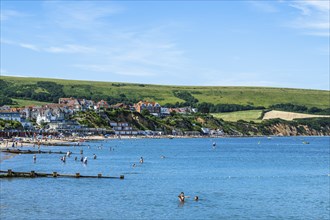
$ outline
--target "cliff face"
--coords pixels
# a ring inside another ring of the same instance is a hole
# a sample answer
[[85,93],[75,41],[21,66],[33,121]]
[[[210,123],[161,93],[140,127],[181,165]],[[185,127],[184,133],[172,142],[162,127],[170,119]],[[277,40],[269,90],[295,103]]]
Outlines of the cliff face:
[[318,130],[314,129],[307,125],[298,125],[296,126],[284,124],[276,124],[273,126],[268,127],[269,130],[272,135],[285,136],[300,136],[304,135],[309,136],[329,136],[330,134],[330,126],[326,126],[319,129]]

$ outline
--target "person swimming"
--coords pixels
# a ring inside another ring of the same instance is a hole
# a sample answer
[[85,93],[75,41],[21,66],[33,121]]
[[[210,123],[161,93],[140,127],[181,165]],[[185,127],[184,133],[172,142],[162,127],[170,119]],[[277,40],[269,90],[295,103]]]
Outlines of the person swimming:
[[196,195],[194,198],[195,201],[198,201],[199,199],[198,195],[197,197]]

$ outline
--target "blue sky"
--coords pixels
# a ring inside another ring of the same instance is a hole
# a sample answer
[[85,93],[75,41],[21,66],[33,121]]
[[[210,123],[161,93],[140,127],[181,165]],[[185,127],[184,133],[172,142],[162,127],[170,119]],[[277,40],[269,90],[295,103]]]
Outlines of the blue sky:
[[41,77],[102,81],[145,83],[175,85],[263,86],[329,90],[329,1],[300,0],[296,1],[277,0],[269,1],[60,1],[9,1],[1,0],[1,75]]

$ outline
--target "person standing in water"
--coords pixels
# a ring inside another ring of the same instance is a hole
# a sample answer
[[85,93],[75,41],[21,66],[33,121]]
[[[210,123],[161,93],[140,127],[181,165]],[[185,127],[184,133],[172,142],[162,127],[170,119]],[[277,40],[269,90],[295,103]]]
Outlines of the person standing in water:
[[184,192],[181,192],[178,196],[180,202],[184,202],[185,200]]
[[87,164],[88,160],[87,157],[84,157],[83,162],[83,164]]
[[36,153],[35,155],[34,153],[33,158],[34,164],[36,161]]
[[142,164],[144,161],[143,157],[140,158],[140,163]]

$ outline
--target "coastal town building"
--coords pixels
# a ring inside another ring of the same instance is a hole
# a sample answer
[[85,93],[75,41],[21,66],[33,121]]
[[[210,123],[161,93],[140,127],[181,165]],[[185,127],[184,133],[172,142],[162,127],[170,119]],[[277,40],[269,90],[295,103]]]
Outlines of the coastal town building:
[[161,116],[163,117],[170,116],[170,108],[161,107]]
[[154,115],[156,116],[160,116],[161,114],[161,108],[160,104],[156,102],[140,101],[134,105],[136,111],[140,113],[142,113],[143,110],[145,110],[149,111],[149,113]]
[[19,112],[0,112],[0,119],[12,121],[16,121],[21,122],[21,117]]
[[11,107],[7,105],[3,105],[5,106],[0,106],[0,111],[10,111]]
[[114,131],[116,135],[137,135],[138,133],[138,132],[134,130],[130,124],[126,122],[116,122],[112,121],[111,120],[110,125]]
[[102,100],[98,102],[97,103],[94,107],[95,110],[101,110],[110,108],[110,106],[106,101]]
[[76,112],[79,111],[85,111],[89,109],[93,109],[95,105],[95,102],[91,100],[82,99],[78,99],[71,97],[69,98],[59,98],[59,102],[58,104],[64,105],[70,107],[70,109],[71,109]]
[[208,128],[202,127],[201,130],[203,135],[209,135],[210,133],[210,129]]
[[41,125],[43,123],[47,123],[57,121],[62,121],[65,119],[65,115],[64,111],[60,108],[57,107],[53,108],[49,107],[45,107],[40,110],[38,115],[36,119],[36,123],[39,125]]
[[61,132],[66,131],[70,131],[80,129],[83,127],[78,123],[75,121],[69,120],[67,121],[53,121],[49,123],[48,124],[50,130],[59,131]]

